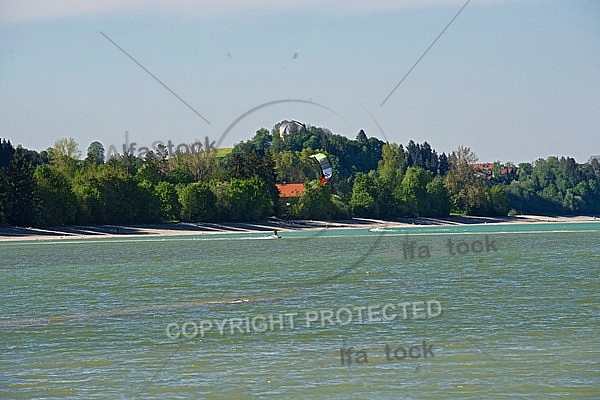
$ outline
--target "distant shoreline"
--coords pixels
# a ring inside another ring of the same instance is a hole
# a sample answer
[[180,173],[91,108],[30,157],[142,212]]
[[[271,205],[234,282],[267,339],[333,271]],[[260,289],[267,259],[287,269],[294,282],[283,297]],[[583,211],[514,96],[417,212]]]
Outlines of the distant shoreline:
[[600,222],[600,218],[592,216],[556,216],[520,215],[512,217],[490,217],[454,216],[443,218],[404,218],[392,220],[387,220],[356,218],[349,220],[330,221],[290,220],[272,219],[263,222],[197,223],[174,223],[74,226],[44,227],[12,227],[0,228],[0,242],[75,239],[121,238],[126,237],[164,237],[237,233],[266,233],[276,231],[283,233],[293,231],[299,231],[329,229],[354,229],[397,228],[423,226],[446,226],[488,224],[565,223]]

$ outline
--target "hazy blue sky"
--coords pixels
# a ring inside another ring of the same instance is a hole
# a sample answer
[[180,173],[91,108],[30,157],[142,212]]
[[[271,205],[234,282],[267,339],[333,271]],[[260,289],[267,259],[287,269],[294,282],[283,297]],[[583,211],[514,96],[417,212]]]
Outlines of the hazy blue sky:
[[[29,148],[43,150],[59,137],[73,136],[84,153],[92,140],[121,147],[127,130],[131,141],[146,146],[157,140],[187,143],[206,136],[217,141],[232,122],[250,109],[275,100],[292,99],[316,102],[336,113],[308,103],[282,103],[262,108],[240,121],[223,140],[222,147],[247,139],[260,127],[270,128],[281,119],[297,119],[354,138],[359,131],[385,139],[369,113],[377,120],[389,142],[428,141],[436,150],[450,152],[460,144],[471,147],[482,161],[530,161],[550,155],[570,155],[581,163],[600,151],[600,1],[472,0],[439,40],[383,106],[382,102],[465,3],[457,0],[335,1],[314,0],[290,2],[272,0],[246,1],[182,0],[172,1],[112,0],[0,1],[0,136]],[[183,104],[103,36],[101,30],[211,123],[208,123]]]

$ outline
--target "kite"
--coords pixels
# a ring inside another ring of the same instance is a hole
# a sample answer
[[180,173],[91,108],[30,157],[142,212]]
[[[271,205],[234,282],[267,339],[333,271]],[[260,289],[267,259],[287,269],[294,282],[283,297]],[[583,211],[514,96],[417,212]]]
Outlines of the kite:
[[330,162],[326,155],[322,153],[318,153],[309,157],[316,159],[319,164],[321,172],[321,178],[319,186],[323,186],[326,182],[330,180],[333,174],[333,170]]

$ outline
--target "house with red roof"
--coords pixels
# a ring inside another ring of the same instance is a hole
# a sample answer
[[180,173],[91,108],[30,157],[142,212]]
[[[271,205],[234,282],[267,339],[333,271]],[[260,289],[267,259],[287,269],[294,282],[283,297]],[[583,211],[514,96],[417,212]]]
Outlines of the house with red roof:
[[300,183],[295,183],[291,184],[275,184],[280,193],[280,199],[284,199],[297,198],[301,196],[304,192],[304,184]]

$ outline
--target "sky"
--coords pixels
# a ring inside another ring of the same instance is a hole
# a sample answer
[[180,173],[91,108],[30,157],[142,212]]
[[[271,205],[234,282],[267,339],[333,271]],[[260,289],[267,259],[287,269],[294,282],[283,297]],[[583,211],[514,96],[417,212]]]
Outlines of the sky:
[[[362,128],[367,135],[406,145],[407,141],[427,142],[439,152],[449,153],[460,145],[471,147],[481,162],[529,162],[552,155],[573,157],[581,163],[600,150],[600,1],[471,0],[415,67],[414,65],[465,4],[464,0],[373,0],[367,1],[193,0],[108,0],[0,1],[0,136],[31,149],[44,150],[61,137],[74,137],[84,154],[92,140],[121,149],[124,142],[136,144],[137,148],[159,141],[176,144],[210,140],[225,148],[252,137],[257,128],[271,129],[280,120],[298,120],[354,139]],[[391,92],[414,66],[395,92]]]

